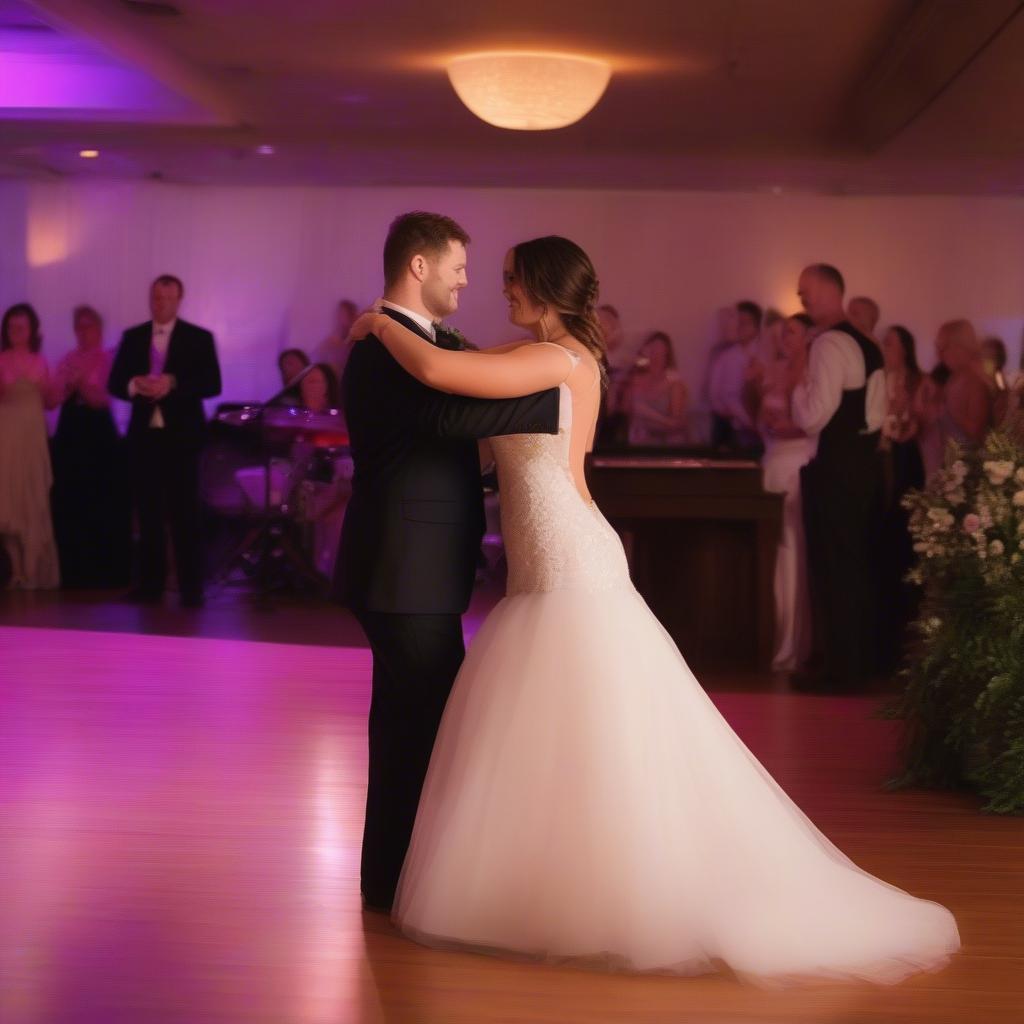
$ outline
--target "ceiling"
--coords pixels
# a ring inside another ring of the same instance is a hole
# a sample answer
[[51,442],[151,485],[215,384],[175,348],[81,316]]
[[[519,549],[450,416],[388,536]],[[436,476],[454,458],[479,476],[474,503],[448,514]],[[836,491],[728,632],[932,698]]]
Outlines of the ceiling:
[[[1015,0],[707,0],[518,0],[453,0],[431,7],[417,0],[43,0],[0,0],[0,177],[33,179],[148,178],[191,183],[278,183],[773,190],[836,193],[1023,194],[1024,183],[1024,4]],[[479,122],[456,98],[443,71],[446,55],[496,47],[544,48],[606,56],[615,68],[609,89],[594,111],[573,127],[550,132],[508,132]],[[101,150],[95,161],[77,156],[83,147]]]

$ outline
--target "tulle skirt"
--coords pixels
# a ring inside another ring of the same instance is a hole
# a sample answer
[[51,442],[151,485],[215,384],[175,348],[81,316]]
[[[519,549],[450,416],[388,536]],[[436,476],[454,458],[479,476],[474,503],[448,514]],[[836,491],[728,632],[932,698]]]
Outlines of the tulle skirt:
[[507,597],[496,607],[475,638],[451,695],[435,748],[395,904],[394,921],[407,935],[423,943],[637,971],[699,974],[725,964],[741,977],[764,982],[817,978],[860,978],[892,984],[911,972],[940,968],[960,944],[953,915],[936,903],[920,900],[863,872],[826,839],[788,798],[722,718],[636,590],[627,584],[600,591],[565,590]]

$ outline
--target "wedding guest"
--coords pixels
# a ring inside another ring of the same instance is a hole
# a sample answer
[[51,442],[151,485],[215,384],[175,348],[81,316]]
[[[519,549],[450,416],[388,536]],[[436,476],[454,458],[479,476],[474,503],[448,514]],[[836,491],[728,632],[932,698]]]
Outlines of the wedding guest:
[[143,603],[159,603],[166,585],[166,529],[170,529],[182,607],[195,608],[203,603],[201,524],[198,482],[199,455],[206,427],[202,400],[221,393],[221,375],[213,336],[209,331],[178,318],[185,288],[179,278],[165,274],[153,281],[149,298],[152,320],[124,331],[107,386],[112,395],[133,403],[127,439],[140,533],[139,583],[131,598]]
[[1016,380],[1008,396],[1007,409],[1001,427],[1015,434],[1022,443],[1024,443],[1024,374],[1020,374]]
[[1018,372],[1015,377],[1009,391],[1007,398],[1007,406],[1001,426],[1016,433],[1024,443],[1024,339],[1022,339],[1022,346]]
[[758,346],[758,352],[754,359],[766,365],[770,362],[779,358],[779,354],[783,349],[783,335],[787,318],[777,309],[770,307],[764,311]]
[[299,385],[300,405],[313,412],[321,413],[338,408],[340,401],[338,380],[330,366],[324,363],[317,363],[303,378]]
[[55,588],[59,583],[59,561],[53,532],[50,503],[52,476],[45,412],[57,404],[46,361],[40,352],[42,339],[38,315],[30,304],[20,303],[8,308],[0,323],[0,537],[11,564],[9,586],[28,589]]
[[761,443],[752,414],[745,399],[762,324],[762,309],[755,303],[748,300],[737,303],[737,343],[726,348],[716,360],[712,371],[709,392],[712,413],[728,421],[732,435],[731,440],[725,441],[726,446],[747,450],[759,450]]
[[880,669],[889,673],[898,667],[905,645],[909,623],[916,616],[918,591],[905,580],[915,561],[908,513],[901,504],[908,491],[921,488],[925,481],[925,468],[918,440],[918,395],[924,379],[917,362],[915,339],[906,327],[894,324],[883,334],[882,347],[886,382],[887,408],[880,441],[883,479],[882,502],[876,565],[879,583],[879,637]]
[[758,426],[766,447],[762,460],[763,484],[766,491],[784,494],[782,533],[776,553],[774,591],[776,620],[775,645],[772,666],[775,671],[793,671],[802,668],[810,656],[812,636],[805,535],[801,500],[800,471],[814,455],[816,444],[792,419],[792,391],[805,372],[808,345],[813,323],[807,314],[796,314],[785,319],[774,356],[759,379]]
[[358,305],[352,299],[342,299],[335,306],[332,325],[329,334],[314,350],[314,361],[328,364],[339,379],[344,370],[350,350],[349,333],[360,312]]
[[598,319],[605,341],[609,364],[622,369],[626,369],[624,362],[626,355],[625,337],[620,314],[617,308],[610,304],[602,304],[597,311]]
[[311,362],[309,357],[303,350],[296,348],[290,348],[281,352],[278,357],[278,369],[283,390],[273,404],[289,406],[296,406],[302,404],[299,385],[291,386],[293,382],[304,369],[309,366]]
[[52,495],[54,525],[60,560],[61,583],[65,588],[110,588],[127,586],[130,570],[130,505],[121,442],[111,412],[106,386],[113,359],[112,351],[103,348],[103,321],[94,308],[85,305],[75,308],[72,319],[77,346],[60,361],[54,375],[54,387],[62,407],[52,445],[54,483]]
[[711,384],[719,357],[728,349],[738,341],[738,314],[735,306],[730,305],[719,309],[717,313],[717,337],[710,350],[701,391],[702,405],[710,410],[710,443],[713,448],[718,449],[730,447],[733,439],[732,425],[728,417],[715,412],[711,405]]
[[939,330],[936,346],[950,374],[943,390],[943,409],[939,420],[944,442],[952,440],[968,448],[979,447],[994,423],[992,394],[983,372],[981,347],[973,326],[966,318],[945,322]]
[[991,391],[993,403],[993,422],[997,424],[1002,423],[1007,414],[1009,398],[1009,387],[1005,371],[1008,356],[1005,343],[998,337],[990,336],[981,342],[982,369]]
[[923,376],[917,389],[914,402],[913,413],[917,426],[917,440],[922,459],[925,481],[929,480],[943,464],[945,441],[942,424],[945,407],[945,388],[950,376],[950,371],[943,358],[945,342],[941,335],[936,339],[935,348],[937,361],[931,371]]
[[673,446],[686,444],[689,440],[688,419],[688,393],[686,385],[678,371],[671,338],[665,332],[655,331],[646,338],[641,347],[625,388],[622,402],[628,421],[628,440],[631,445]]
[[859,331],[873,341],[879,343],[875,333],[880,320],[880,307],[874,299],[866,296],[857,296],[850,299],[847,308],[847,320]]
[[811,344],[805,378],[793,389],[792,408],[794,423],[818,442],[816,454],[800,472],[815,641],[823,659],[821,670],[794,680],[800,687],[833,690],[858,685],[873,672],[875,657],[875,636],[870,565],[870,544],[880,485],[879,434],[887,410],[882,353],[874,342],[847,320],[843,307],[844,279],[835,266],[818,263],[803,269],[797,290],[806,311],[820,332]]
[[622,445],[628,442],[628,412],[624,405],[625,391],[629,381],[629,372],[631,368],[625,343],[625,337],[618,308],[609,304],[598,306],[597,316],[605,342],[606,349],[608,384],[603,398],[596,431],[596,445],[602,447]]

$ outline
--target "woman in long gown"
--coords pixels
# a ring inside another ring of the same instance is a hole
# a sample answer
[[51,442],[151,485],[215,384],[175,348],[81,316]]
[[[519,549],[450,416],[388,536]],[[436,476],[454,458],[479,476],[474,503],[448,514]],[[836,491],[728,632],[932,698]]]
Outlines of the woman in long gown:
[[62,407],[52,444],[54,484],[52,495],[54,525],[60,560],[62,586],[66,588],[110,588],[127,586],[130,574],[131,544],[130,497],[122,444],[111,412],[107,383],[114,353],[103,347],[103,321],[93,308],[80,305],[72,314],[77,346],[59,362],[54,374],[55,395]]
[[519,396],[557,385],[562,395],[559,434],[494,438],[509,572],[508,593],[480,628],[455,683],[436,742],[393,912],[397,928],[422,943],[562,961],[577,960],[640,971],[704,972],[723,961],[737,974],[752,979],[856,977],[891,983],[916,970],[939,968],[960,945],[956,924],[946,908],[913,897],[863,872],[834,847],[792,803],[724,721],[630,581],[621,543],[588,494],[583,459],[592,442],[601,393],[601,336],[593,313],[598,284],[590,260],[573,242],[553,237],[520,244],[507,255],[504,271],[511,320],[534,338],[494,354],[442,351],[386,317],[366,316],[353,335],[375,334],[407,371],[431,387],[477,397]]
[[38,315],[30,305],[23,303],[11,307],[5,312],[0,329],[0,536],[12,565],[10,585],[15,588],[34,589],[55,588],[59,582],[58,556],[53,533],[50,504],[52,477],[45,412],[56,404],[47,364],[40,352],[41,336]]

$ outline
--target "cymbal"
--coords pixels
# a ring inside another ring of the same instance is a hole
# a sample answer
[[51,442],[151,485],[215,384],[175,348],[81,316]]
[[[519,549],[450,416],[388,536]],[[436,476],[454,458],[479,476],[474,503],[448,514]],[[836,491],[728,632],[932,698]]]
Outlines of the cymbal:
[[307,440],[317,447],[341,447],[348,444],[348,434],[339,410],[331,409],[324,412],[315,412],[301,406],[274,406],[263,408],[254,405],[238,409],[225,410],[217,414],[216,420],[230,426],[245,428],[261,427],[265,433],[278,437],[285,436]]

